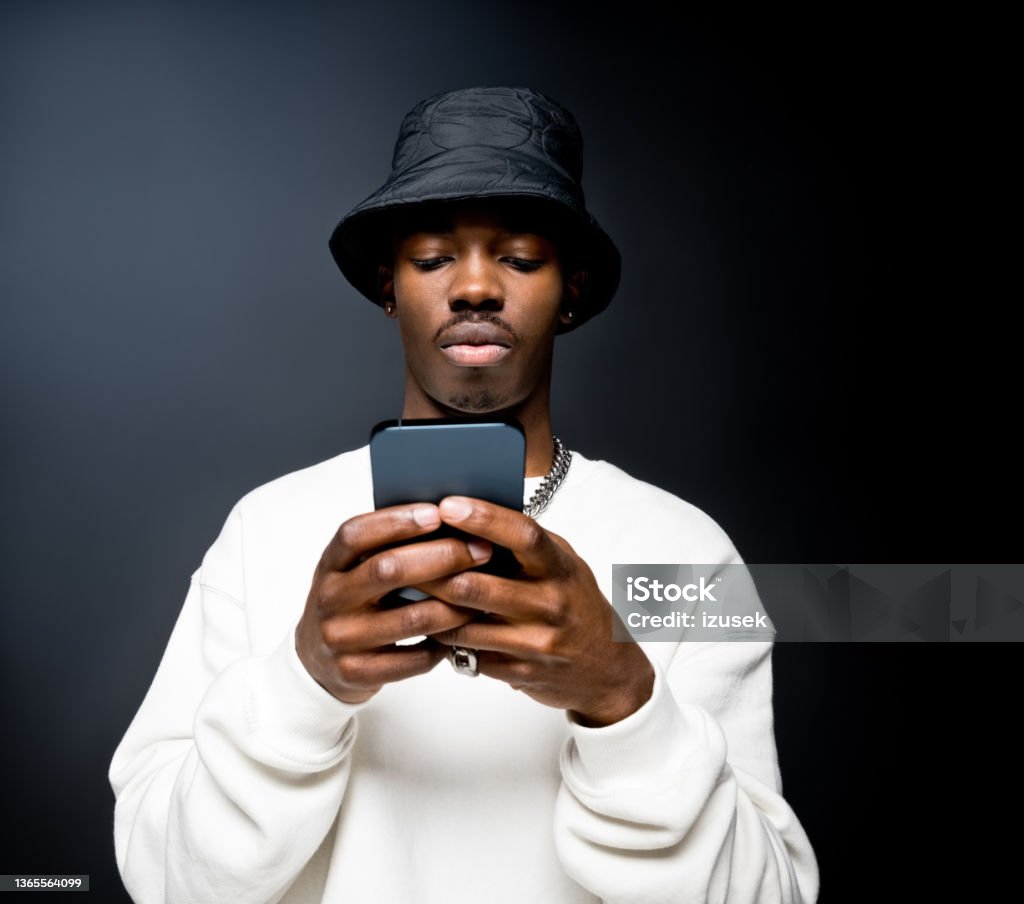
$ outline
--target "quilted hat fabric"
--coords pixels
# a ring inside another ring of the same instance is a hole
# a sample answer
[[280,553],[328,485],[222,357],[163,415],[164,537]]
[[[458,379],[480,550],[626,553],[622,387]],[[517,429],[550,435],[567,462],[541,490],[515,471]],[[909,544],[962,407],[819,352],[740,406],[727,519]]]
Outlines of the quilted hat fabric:
[[534,199],[541,213],[568,230],[581,266],[589,271],[588,290],[572,329],[606,308],[618,287],[622,262],[617,247],[586,208],[582,184],[582,135],[571,113],[555,101],[531,89],[519,87],[478,87],[448,92],[421,101],[404,117],[394,151],[391,173],[385,183],[338,222],[328,246],[343,274],[360,293],[378,305],[378,272],[385,240],[390,239],[389,216],[414,205],[488,198]]

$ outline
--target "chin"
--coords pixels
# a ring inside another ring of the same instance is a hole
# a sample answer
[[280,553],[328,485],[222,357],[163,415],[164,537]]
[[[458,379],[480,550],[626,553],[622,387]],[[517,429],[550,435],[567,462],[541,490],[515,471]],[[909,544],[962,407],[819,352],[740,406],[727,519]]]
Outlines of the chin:
[[456,413],[471,414],[495,413],[511,407],[511,402],[508,396],[489,389],[477,389],[475,390],[459,392],[449,395],[444,406],[451,409]]

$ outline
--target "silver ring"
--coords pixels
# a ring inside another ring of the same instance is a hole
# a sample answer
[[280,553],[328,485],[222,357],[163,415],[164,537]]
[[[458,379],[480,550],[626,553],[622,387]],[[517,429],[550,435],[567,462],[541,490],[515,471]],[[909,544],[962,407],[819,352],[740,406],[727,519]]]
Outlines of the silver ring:
[[479,675],[477,651],[468,648],[453,646],[450,651],[448,657],[454,670],[459,674],[469,677],[475,677]]

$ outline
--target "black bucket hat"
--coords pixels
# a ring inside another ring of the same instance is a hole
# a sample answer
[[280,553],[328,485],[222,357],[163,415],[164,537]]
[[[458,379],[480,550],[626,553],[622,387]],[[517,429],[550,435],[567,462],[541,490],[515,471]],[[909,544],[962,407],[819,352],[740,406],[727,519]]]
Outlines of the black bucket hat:
[[328,245],[342,273],[361,294],[378,305],[378,269],[390,242],[392,217],[421,204],[486,199],[533,199],[550,221],[553,231],[571,244],[574,265],[589,272],[587,291],[573,324],[560,330],[572,329],[601,312],[610,302],[620,282],[621,257],[615,244],[586,209],[582,184],[582,136],[573,115],[557,102],[527,87],[476,87],[440,94],[420,102],[404,117],[395,146],[391,172],[385,184],[347,214],[335,228]]

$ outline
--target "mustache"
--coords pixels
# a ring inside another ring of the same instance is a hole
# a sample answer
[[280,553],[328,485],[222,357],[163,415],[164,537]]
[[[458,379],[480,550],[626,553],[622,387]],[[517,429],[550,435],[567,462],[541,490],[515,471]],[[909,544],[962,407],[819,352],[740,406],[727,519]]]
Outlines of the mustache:
[[494,312],[488,311],[460,311],[439,327],[435,334],[435,341],[439,340],[446,331],[462,323],[488,323],[508,333],[512,339],[517,341],[518,337],[513,327]]

